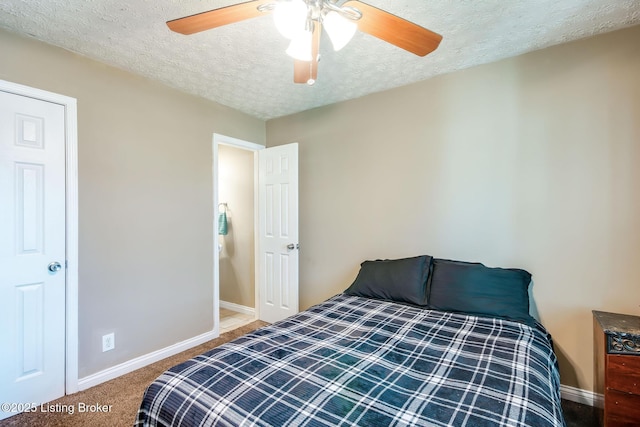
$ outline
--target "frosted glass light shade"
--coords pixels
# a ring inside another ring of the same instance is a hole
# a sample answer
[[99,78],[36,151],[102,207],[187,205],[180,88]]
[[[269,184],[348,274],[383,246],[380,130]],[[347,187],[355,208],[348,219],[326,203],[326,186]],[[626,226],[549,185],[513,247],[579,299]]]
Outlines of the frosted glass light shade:
[[290,40],[294,39],[300,32],[304,31],[307,18],[308,10],[306,4],[303,0],[278,1],[273,12],[274,23],[279,32],[285,37]]
[[301,31],[293,38],[289,46],[286,51],[288,55],[296,59],[304,61],[312,61],[312,33],[309,31]]
[[353,21],[346,18],[334,11],[330,11],[323,19],[323,25],[331,41],[335,51],[338,51],[344,47],[353,37],[357,28],[357,24]]

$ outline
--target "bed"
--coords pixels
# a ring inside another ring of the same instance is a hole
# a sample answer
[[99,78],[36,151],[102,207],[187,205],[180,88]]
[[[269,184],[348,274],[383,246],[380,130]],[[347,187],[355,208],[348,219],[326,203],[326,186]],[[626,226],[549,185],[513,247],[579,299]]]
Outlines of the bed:
[[524,270],[490,268],[478,263],[466,263],[422,256],[398,260],[365,261],[362,265],[356,281],[344,292],[293,316],[245,335],[174,367],[159,376],[146,390],[136,420],[136,426],[354,426],[564,426],[560,398],[557,362],[549,333],[528,314],[528,288],[531,276]]

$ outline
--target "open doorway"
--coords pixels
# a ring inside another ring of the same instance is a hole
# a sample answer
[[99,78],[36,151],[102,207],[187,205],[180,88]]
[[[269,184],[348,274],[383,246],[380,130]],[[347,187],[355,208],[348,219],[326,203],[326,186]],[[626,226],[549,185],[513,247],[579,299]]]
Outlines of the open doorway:
[[257,197],[257,152],[265,146],[220,135],[214,133],[213,144],[214,215],[214,289],[214,327],[220,334],[244,325],[258,318],[257,307],[256,275],[257,267],[256,261]]

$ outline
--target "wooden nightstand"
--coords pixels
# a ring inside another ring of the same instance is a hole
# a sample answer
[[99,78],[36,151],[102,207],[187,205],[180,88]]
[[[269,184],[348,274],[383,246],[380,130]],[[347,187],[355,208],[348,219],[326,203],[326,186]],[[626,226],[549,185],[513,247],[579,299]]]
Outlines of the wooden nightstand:
[[601,413],[600,421],[605,427],[622,426],[640,426],[640,317],[635,316],[597,311],[593,311],[594,339],[594,366],[595,392],[604,395],[604,409]]

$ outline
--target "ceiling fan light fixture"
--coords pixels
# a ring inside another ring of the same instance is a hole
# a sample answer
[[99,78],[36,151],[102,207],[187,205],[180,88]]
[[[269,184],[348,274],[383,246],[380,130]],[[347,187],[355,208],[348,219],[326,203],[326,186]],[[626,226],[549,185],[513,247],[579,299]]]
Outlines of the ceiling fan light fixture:
[[308,9],[304,0],[286,0],[277,2],[273,11],[273,16],[275,25],[279,32],[287,39],[292,40],[301,32],[304,31],[308,14]]
[[287,54],[295,59],[308,62],[312,60],[312,31],[305,30],[298,33],[291,41],[286,51]]
[[339,13],[332,10],[325,15],[322,22],[325,29],[333,45],[334,51],[340,51],[352,39],[357,29],[357,23],[352,20],[346,18]]

